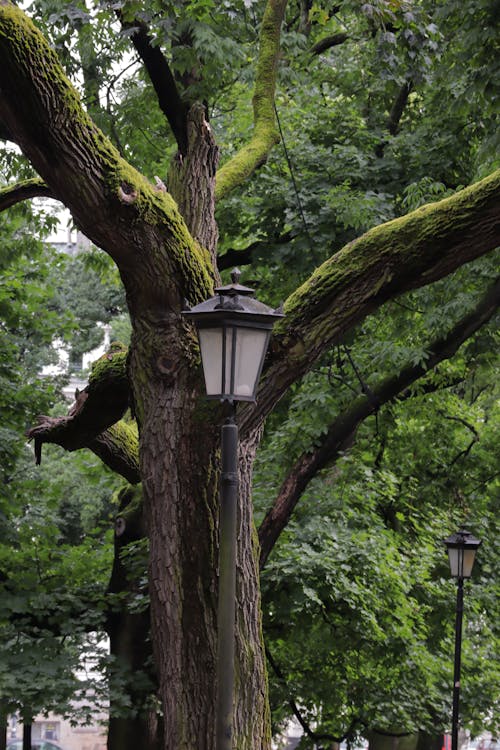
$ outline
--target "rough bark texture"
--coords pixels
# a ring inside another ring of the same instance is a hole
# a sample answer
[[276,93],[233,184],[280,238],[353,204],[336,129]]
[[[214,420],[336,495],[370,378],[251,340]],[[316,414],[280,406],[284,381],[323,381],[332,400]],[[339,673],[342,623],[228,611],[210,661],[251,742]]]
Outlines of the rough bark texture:
[[192,106],[187,117],[187,146],[184,152],[178,151],[169,172],[168,185],[169,191],[174,198],[192,236],[210,253],[212,267],[216,268],[216,255],[218,236],[218,231],[214,216],[215,206],[215,178],[219,157],[219,153],[209,124],[206,118],[205,107],[199,103]]
[[[54,55],[21,11],[10,6],[0,6],[0,60],[5,63],[0,74],[0,117],[11,125],[19,144],[42,177],[70,209],[83,231],[116,260],[124,282],[133,325],[129,374],[140,431],[140,463],[146,524],[150,537],[150,583],[152,634],[165,723],[163,750],[211,750],[214,738],[214,664],[216,639],[218,460],[217,410],[200,405],[201,383],[193,334],[180,319],[184,296],[194,302],[211,295],[213,267],[209,256],[191,236],[171,197],[162,190],[157,191],[129,167],[80,109],[78,99],[61,73]],[[239,625],[238,671],[246,700],[236,702],[235,721],[239,733],[238,744],[244,750],[269,747],[265,675],[260,634],[257,566],[251,525],[242,528],[237,563],[245,574]],[[64,425],[68,447],[75,447],[80,438],[69,439],[74,419]],[[125,652],[123,633],[113,638],[113,648]],[[95,429],[89,429],[84,442],[96,439]],[[77,409],[83,426],[86,408]],[[101,429],[109,427],[107,417],[102,417]],[[251,512],[249,506],[243,516],[247,524]],[[200,217],[207,213],[198,206]]]
[[141,487],[124,489],[120,494],[120,510],[115,523],[115,557],[108,592],[119,597],[121,603],[110,607],[107,622],[107,632],[110,639],[110,651],[115,660],[114,668],[120,676],[121,685],[118,694],[125,690],[136,712],[133,717],[120,715],[113,711],[115,699],[112,676],[110,688],[110,718],[108,732],[108,750],[122,750],[134,747],[143,750],[156,750],[161,747],[160,724],[150,696],[155,693],[156,682],[152,664],[151,642],[149,636],[149,609],[130,611],[123,607],[123,596],[141,593],[135,577],[131,577],[128,569],[121,556],[126,546],[144,539],[146,532],[143,521]]
[[[146,521],[150,540],[150,574],[152,631],[165,719],[165,747],[169,750],[190,750],[213,747],[214,737],[217,572],[217,522],[219,459],[219,409],[199,404],[196,391],[197,380],[187,362],[180,343],[186,335],[171,329],[161,336],[144,321],[136,320],[131,358],[131,375],[136,388],[135,399],[140,420],[141,472],[143,483]],[[262,735],[267,721],[267,705],[265,697],[265,673],[261,649],[257,563],[252,534],[247,455],[242,451],[245,461],[242,467],[241,517],[238,550],[238,598],[241,603],[237,623],[238,634],[237,669],[241,691],[236,701],[235,720],[239,748],[246,750],[268,747]],[[169,352],[175,379],[151,366],[165,350]]]
[[445,276],[465,263],[494,249],[500,244],[500,169],[487,178],[445,200],[424,206],[405,216],[376,227],[347,245],[318,268],[306,282],[289,297],[284,306],[285,317],[275,328],[271,350],[258,394],[259,411],[245,410],[242,430],[253,428],[268,414],[285,391],[308,371],[326,349],[340,339],[347,331],[388,300],[408,290],[424,286]]
[[34,178],[22,181],[14,185],[10,185],[0,189],[0,212],[16,204],[21,201],[35,197],[54,197],[53,193],[47,185],[40,178]]

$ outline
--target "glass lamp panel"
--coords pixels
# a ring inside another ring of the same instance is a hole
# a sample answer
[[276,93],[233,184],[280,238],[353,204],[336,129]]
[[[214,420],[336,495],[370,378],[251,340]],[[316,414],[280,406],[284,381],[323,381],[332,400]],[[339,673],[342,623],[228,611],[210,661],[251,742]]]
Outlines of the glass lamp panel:
[[451,576],[458,578],[470,578],[475,558],[476,550],[475,548],[451,547],[448,550],[450,564]]
[[253,400],[265,353],[270,333],[268,329],[255,329],[242,327],[237,329],[235,353],[233,394],[236,398]]
[[464,578],[470,578],[471,576],[473,566],[475,558],[476,549],[469,549],[465,548],[463,555],[463,574],[462,574]]
[[198,335],[205,380],[207,395],[212,396],[222,394],[222,373],[223,339],[224,329],[220,328],[199,328]]
[[233,341],[235,333],[235,330],[233,326],[226,326],[223,333],[225,344],[224,343],[223,353],[224,361],[222,365],[224,375],[223,376],[221,393],[226,396],[232,397],[233,393],[233,388],[231,376],[232,368],[233,346]]
[[449,547],[448,552],[450,567],[451,577],[459,577],[460,573],[461,562],[460,558],[462,557],[463,550],[456,547]]

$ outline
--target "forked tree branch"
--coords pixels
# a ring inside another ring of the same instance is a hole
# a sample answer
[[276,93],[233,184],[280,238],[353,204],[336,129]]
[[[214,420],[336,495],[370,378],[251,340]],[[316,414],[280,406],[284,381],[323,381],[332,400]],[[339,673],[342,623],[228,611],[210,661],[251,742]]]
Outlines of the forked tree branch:
[[[150,184],[147,179],[125,161],[84,110],[78,95],[62,69],[57,56],[41,33],[23,11],[14,5],[0,1],[0,118],[42,179],[49,185],[55,197],[63,202],[70,211],[78,227],[96,246],[104,249],[118,265],[125,285],[141,289],[144,308],[179,311],[183,297],[194,303],[211,295],[213,287],[209,260],[190,234],[171,196]],[[155,274],[149,273],[154,246]]]
[[[37,425],[29,429],[27,433],[28,438],[34,441],[36,461],[40,464],[42,443],[51,443],[59,445],[68,451],[72,451],[87,447],[93,449],[110,466],[112,448],[123,453],[127,450],[131,454],[126,462],[133,467],[134,463],[134,451],[137,455],[137,434],[123,423],[119,431],[115,430],[107,434],[104,438],[99,436],[119,422],[129,407],[129,384],[126,369],[126,351],[120,350],[106,354],[94,363],[88,384],[84,390],[76,392],[75,402],[66,416],[57,417],[39,416]],[[124,463],[125,459],[117,456],[116,463]]]
[[453,356],[462,344],[493,316],[500,306],[500,277],[487,292],[473,311],[461,319],[446,335],[432,342],[428,348],[429,356],[425,364],[412,365],[404,368],[396,375],[388,377],[377,385],[371,387],[370,397],[364,395],[357,398],[348,409],[336,417],[325,434],[318,438],[318,443],[314,449],[305,452],[299,457],[283,482],[278,495],[259,528],[259,538],[261,546],[260,563],[262,569],[281,532],[287,524],[296,505],[312,478],[328,464],[335,460],[353,439],[360,424],[381,406],[395,399],[417,380],[423,377],[440,362]]

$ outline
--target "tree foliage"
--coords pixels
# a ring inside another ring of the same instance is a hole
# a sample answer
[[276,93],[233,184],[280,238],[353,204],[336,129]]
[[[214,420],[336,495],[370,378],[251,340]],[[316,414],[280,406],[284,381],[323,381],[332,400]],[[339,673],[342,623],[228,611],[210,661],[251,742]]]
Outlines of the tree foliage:
[[[104,569],[109,563],[109,538],[95,531],[95,520],[109,513],[109,483],[88,466],[83,473],[105,505],[94,507],[68,476],[67,496],[43,509],[41,573],[13,586],[27,628],[40,609],[24,595],[52,596],[74,638],[65,665],[88,627],[102,627],[104,607],[114,658],[125,667],[115,673],[112,712],[110,748],[159,747],[190,750],[213,745],[217,498],[219,413],[203,404],[198,350],[180,315],[185,298],[192,304],[209,295],[223,270],[235,263],[250,265],[248,279],[269,302],[287,301],[266,365],[257,405],[240,408],[240,514],[235,729],[241,748],[270,747],[251,498],[251,466],[265,425],[254,490],[263,566],[263,613],[275,722],[295,712],[302,720],[308,743],[370,732],[436,732],[447,724],[452,595],[436,540],[465,520],[485,539],[479,578],[471,588],[471,612],[464,664],[473,678],[465,693],[466,717],[473,729],[492,718],[498,675],[492,662],[480,673],[497,634],[491,543],[495,531],[496,455],[495,315],[497,308],[498,178],[495,139],[495,6],[488,0],[468,0],[465,9],[471,23],[463,29],[464,5],[448,0],[437,3],[371,2],[360,5],[278,1],[76,4],[44,1],[31,4],[27,16],[8,2],[0,7],[0,133],[23,151],[6,149],[0,204],[13,230],[25,198],[48,194],[67,205],[78,227],[117,264],[133,329],[128,353],[117,346],[95,364],[86,387],[66,416],[47,412],[31,430],[38,459],[43,442],[90,450],[135,487],[120,494],[113,569],[105,605],[102,601]],[[88,265],[78,258],[54,284],[50,302],[38,289],[6,280],[4,299],[18,303],[4,313],[9,330],[35,300],[79,323],[78,352],[96,344],[95,324],[123,311],[123,299],[110,282],[102,290]],[[65,578],[82,579],[81,555],[94,546],[92,584],[82,590],[90,615],[79,623],[56,587]],[[148,612],[141,569],[145,530],[148,534],[152,643],[161,713],[152,700]],[[16,564],[23,571],[34,518],[17,505]],[[15,430],[33,407],[22,392],[9,418]],[[23,370],[12,363],[5,384],[27,382]],[[135,686],[129,675],[146,664],[147,672]],[[54,665],[61,634],[50,634]],[[33,629],[29,649],[46,644]],[[8,631],[16,614],[14,605],[3,622]],[[127,413],[132,404],[141,440]],[[55,332],[49,325],[41,343],[48,343]],[[25,704],[39,700],[25,688]]]

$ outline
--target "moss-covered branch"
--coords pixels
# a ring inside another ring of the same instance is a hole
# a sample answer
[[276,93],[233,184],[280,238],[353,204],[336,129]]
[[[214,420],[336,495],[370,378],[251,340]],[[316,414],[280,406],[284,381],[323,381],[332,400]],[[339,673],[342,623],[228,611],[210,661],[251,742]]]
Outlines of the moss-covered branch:
[[36,197],[55,197],[52,191],[41,178],[33,178],[32,179],[24,180],[13,185],[8,185],[0,190],[0,212],[7,209],[20,202]]
[[261,164],[265,162],[270,151],[279,140],[274,109],[274,99],[280,47],[280,32],[286,6],[286,0],[268,0],[261,26],[259,55],[253,100],[254,122],[254,130],[251,140],[218,171],[216,183],[216,200],[222,198],[238,185],[244,182]]
[[68,207],[80,229],[98,246],[106,250],[119,266],[125,283],[140,288],[143,295],[141,304],[153,306],[161,299],[162,307],[178,307],[185,296],[193,301],[209,296],[212,289],[208,258],[190,235],[173,199],[166,192],[159,190],[124,160],[83,109],[79,96],[63,71],[56,55],[41,33],[22,11],[10,3],[0,2],[0,118],[33,166],[57,198]]
[[334,460],[352,444],[358,428],[364,420],[383,405],[399,397],[407,388],[434,368],[441,362],[452,357],[463,343],[493,316],[500,306],[500,279],[497,279],[472,312],[464,317],[444,336],[432,342],[426,347],[429,355],[425,364],[408,365],[395,375],[388,377],[370,388],[370,395],[361,395],[351,403],[345,411],[335,417],[327,431],[317,439],[313,448],[303,453],[296,461],[283,482],[271,509],[267,513],[259,529],[259,539],[261,546],[260,566],[263,567],[281,532],[287,524],[294,509],[308,484],[319,471]]
[[58,417],[41,416],[38,420],[38,424],[30,429],[26,435],[34,441],[37,464],[41,462],[41,447],[43,443],[51,443],[59,445],[70,452],[82,448],[90,448],[109,466],[123,475],[130,481],[137,482],[138,448],[137,429],[121,420],[129,406],[129,385],[126,368],[126,351],[121,349],[109,352],[94,363],[88,385],[81,392],[77,392],[75,402],[66,416]]
[[243,414],[242,428],[257,422],[268,413],[288,387],[310,369],[319,356],[357,323],[388,300],[406,291],[423,286],[444,277],[462,265],[496,248],[500,243],[500,169],[485,179],[440,202],[426,205],[407,215],[374,228],[346,246],[318,268],[305,283],[290,296],[285,304],[285,317],[276,327],[267,367],[267,377],[263,380],[258,396],[258,407]]
[[91,451],[101,459],[108,468],[124,477],[130,484],[134,485],[140,483],[139,456],[139,443],[137,426],[135,422],[130,423],[120,420],[96,437],[88,446]]

